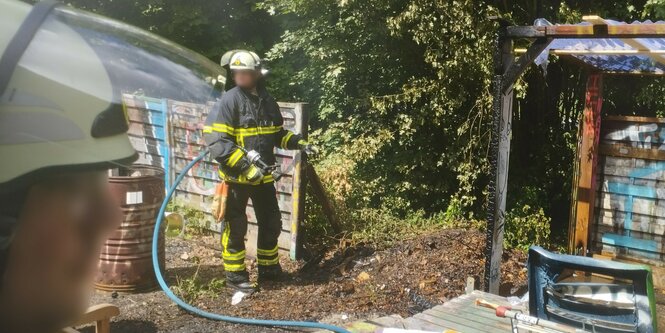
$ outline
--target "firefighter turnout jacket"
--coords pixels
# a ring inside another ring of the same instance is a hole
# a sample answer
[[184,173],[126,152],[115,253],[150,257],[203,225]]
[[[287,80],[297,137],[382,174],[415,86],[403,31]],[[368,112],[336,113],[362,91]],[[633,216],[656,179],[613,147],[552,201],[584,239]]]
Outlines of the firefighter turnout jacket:
[[262,86],[257,88],[258,96],[245,91],[237,86],[223,94],[222,98],[217,102],[209,114],[204,125],[204,139],[209,148],[211,155],[220,165],[219,172],[222,179],[227,182],[256,185],[275,181],[270,173],[254,183],[250,183],[243,173],[251,166],[245,151],[257,151],[265,163],[272,166],[277,162],[274,153],[274,147],[285,149],[298,149],[301,137],[283,128],[283,119],[278,105]]

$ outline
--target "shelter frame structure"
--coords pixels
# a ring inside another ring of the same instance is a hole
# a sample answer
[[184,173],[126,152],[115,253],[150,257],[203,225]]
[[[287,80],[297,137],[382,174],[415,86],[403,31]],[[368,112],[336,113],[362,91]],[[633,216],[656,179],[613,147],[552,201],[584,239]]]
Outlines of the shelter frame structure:
[[[491,168],[487,217],[484,287],[486,291],[495,294],[499,292],[509,165],[513,95],[513,86],[531,63],[547,61],[547,56],[553,54],[569,58],[590,72],[584,113],[581,147],[593,153],[580,161],[579,170],[573,182],[573,192],[585,201],[573,203],[571,211],[569,252],[587,256],[588,229],[594,213],[594,170],[596,166],[600,118],[600,104],[602,100],[602,75],[665,75],[665,22],[644,22],[626,23],[607,20],[597,16],[584,16],[582,24],[553,25],[539,18],[534,26],[512,26],[500,19],[494,18],[500,24],[496,35],[493,72],[492,136],[490,146],[490,164]],[[527,49],[514,49],[514,41],[530,41]]]

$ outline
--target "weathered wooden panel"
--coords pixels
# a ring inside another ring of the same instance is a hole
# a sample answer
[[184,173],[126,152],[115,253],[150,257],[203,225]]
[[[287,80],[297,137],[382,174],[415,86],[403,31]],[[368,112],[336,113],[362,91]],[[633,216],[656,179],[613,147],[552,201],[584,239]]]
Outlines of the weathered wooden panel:
[[168,160],[169,152],[166,138],[167,138],[166,106],[163,100],[125,94],[122,98],[129,122],[129,128],[128,132],[130,140],[133,146],[138,152],[139,158],[136,162],[138,164],[145,164],[160,167],[164,169],[166,173],[167,186],[169,165]]
[[595,253],[602,253],[617,257],[621,256],[661,262],[665,256],[665,161],[665,120],[641,117],[623,117],[613,116],[604,121],[602,125],[600,149],[601,156],[601,165],[598,172],[598,197],[596,201],[596,217],[592,234]]
[[[205,142],[202,135],[202,127],[209,111],[209,105],[196,104],[170,100],[167,101],[170,122],[171,162],[173,166],[171,170],[171,180],[175,179],[189,162],[198,157],[205,148]],[[175,199],[179,201],[206,212],[210,212],[210,205],[215,186],[217,182],[217,165],[208,158],[203,162],[198,164],[191,169],[183,179],[175,193]]]
[[609,141],[630,143],[632,147],[646,149],[650,149],[665,150],[665,124],[657,120],[650,122],[635,122],[618,119],[613,120],[608,120],[603,123],[601,136],[603,141]]
[[[657,235],[665,235],[665,219],[661,217],[657,217],[650,215],[645,215],[634,213],[630,216],[625,212],[602,209],[599,209],[598,226],[602,226],[616,230],[629,230]],[[627,218],[632,218],[632,223],[626,226],[625,222]]]

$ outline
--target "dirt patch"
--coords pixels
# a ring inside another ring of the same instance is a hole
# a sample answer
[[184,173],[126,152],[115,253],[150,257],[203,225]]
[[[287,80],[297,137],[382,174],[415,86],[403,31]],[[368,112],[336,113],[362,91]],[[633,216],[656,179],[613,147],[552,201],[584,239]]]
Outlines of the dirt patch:
[[[292,262],[282,257],[282,264],[289,275],[288,281],[263,285],[261,291],[245,298],[239,305],[231,306],[231,296],[225,292],[204,292],[191,296],[194,305],[211,312],[234,316],[274,319],[310,320],[341,324],[355,320],[394,314],[409,316],[430,306],[442,303],[464,292],[467,277],[471,276],[481,282],[484,264],[484,235],[476,231],[456,230],[444,230],[433,234],[406,241],[393,247],[378,251],[371,247],[362,245],[334,250],[324,254],[319,263]],[[204,332],[218,330],[230,330],[242,332],[275,331],[271,329],[217,323],[189,315],[172,304],[160,291],[114,297],[107,293],[99,293],[93,296],[93,303],[108,302],[118,304],[122,313],[114,325],[120,332]],[[201,286],[217,283],[224,274],[216,237],[207,236],[188,241],[175,238],[167,240],[167,280],[172,287],[197,274],[197,283]],[[526,289],[525,254],[515,251],[507,251],[504,256],[502,293],[522,296]],[[250,261],[248,266],[254,273],[256,264]]]

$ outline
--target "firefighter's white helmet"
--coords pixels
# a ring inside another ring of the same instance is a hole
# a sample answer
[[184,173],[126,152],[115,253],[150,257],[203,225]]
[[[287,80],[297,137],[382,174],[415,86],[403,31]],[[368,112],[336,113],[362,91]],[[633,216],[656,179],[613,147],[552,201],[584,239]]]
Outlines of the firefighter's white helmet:
[[229,61],[229,66],[231,70],[251,70],[260,71],[262,66],[260,57],[256,53],[249,51],[241,50],[234,53],[231,57]]

